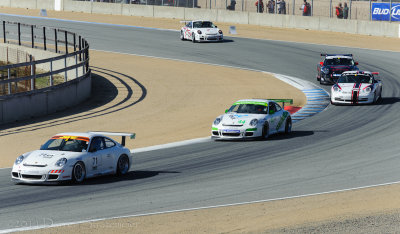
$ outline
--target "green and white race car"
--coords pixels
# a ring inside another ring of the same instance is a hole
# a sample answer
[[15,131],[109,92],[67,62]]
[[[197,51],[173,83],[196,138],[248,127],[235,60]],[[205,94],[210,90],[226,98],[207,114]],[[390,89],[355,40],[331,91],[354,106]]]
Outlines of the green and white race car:
[[214,121],[212,125],[211,136],[216,139],[240,139],[260,137],[263,138],[268,138],[269,135],[282,132],[287,134],[291,132],[292,128],[292,121],[290,113],[280,106],[277,102],[293,102],[289,99],[244,99],[236,102],[222,115],[218,116]]

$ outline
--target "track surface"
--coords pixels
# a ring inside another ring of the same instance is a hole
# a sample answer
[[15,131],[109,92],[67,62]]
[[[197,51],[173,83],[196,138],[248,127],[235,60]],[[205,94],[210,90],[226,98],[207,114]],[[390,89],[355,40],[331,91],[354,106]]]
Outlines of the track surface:
[[16,186],[10,182],[10,169],[0,169],[0,230],[24,226],[77,221],[90,219],[188,208],[285,197],[391,182],[400,180],[400,152],[399,137],[400,126],[397,120],[400,112],[400,79],[396,74],[400,73],[400,53],[296,43],[230,38],[224,43],[200,44],[179,41],[177,32],[105,26],[90,24],[47,21],[3,16],[1,19],[62,27],[81,34],[88,40],[92,49],[138,54],[219,64],[261,70],[293,76],[315,82],[315,66],[320,60],[319,53],[353,53],[361,68],[380,72],[383,80],[383,102],[379,105],[347,107],[330,107],[325,111],[311,118],[296,123],[290,137],[276,136],[266,141],[236,142],[209,142],[136,154],[134,170],[125,178],[104,177],[87,181],[84,185],[42,186]]

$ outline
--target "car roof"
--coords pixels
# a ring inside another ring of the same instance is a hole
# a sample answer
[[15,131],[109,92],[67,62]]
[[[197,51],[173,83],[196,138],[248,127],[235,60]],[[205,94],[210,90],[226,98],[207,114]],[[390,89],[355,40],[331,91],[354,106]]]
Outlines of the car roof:
[[325,59],[328,59],[341,58],[353,59],[353,57],[351,56],[337,55],[328,55],[330,56],[326,56]]
[[194,20],[191,22],[211,22],[213,21],[207,20],[203,20],[197,19],[199,20]]

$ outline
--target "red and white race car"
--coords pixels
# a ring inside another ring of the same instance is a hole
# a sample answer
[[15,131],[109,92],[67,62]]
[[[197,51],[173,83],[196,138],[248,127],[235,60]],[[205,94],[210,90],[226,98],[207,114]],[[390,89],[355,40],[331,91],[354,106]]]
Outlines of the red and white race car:
[[331,91],[331,103],[335,105],[340,104],[352,104],[350,105],[362,104],[375,103],[382,98],[382,81],[374,76],[379,74],[378,72],[360,71],[345,71],[338,80],[336,84],[332,86]]
[[210,21],[196,20],[194,21],[181,21],[185,23],[185,26],[181,28],[180,35],[180,39],[183,40],[191,40],[194,44],[195,42],[208,41],[223,41],[223,34],[222,30],[221,30]]

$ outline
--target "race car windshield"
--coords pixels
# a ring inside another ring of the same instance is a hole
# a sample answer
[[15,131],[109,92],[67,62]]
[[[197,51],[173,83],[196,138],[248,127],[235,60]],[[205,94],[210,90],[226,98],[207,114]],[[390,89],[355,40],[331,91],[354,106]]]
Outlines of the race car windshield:
[[193,28],[215,28],[214,24],[212,22],[208,21],[199,21],[197,22],[193,22]]
[[372,83],[372,78],[370,76],[366,75],[357,75],[353,74],[351,75],[343,75],[338,79],[338,83]]
[[51,138],[53,139],[48,140],[45,144],[41,146],[40,150],[54,150],[63,151],[78,152],[82,152],[82,150],[87,150],[88,142],[89,141],[84,140],[72,139],[68,138],[64,139],[57,139]]
[[252,104],[237,104],[239,105],[234,105],[227,111],[230,112],[242,113],[259,114],[267,114],[267,106]]
[[338,65],[353,66],[354,64],[354,63],[353,59],[345,58],[329,58],[331,59],[326,59],[325,61],[325,65],[331,66],[332,65]]

